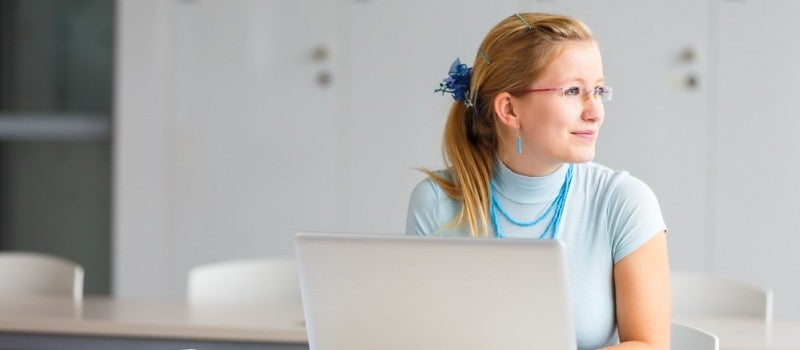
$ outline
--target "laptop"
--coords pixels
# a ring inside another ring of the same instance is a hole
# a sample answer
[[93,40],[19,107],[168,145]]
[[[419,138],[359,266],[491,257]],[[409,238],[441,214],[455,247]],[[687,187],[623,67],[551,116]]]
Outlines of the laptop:
[[295,245],[310,350],[487,350],[576,349],[576,344],[569,301],[566,262],[563,244],[556,240],[481,239],[461,237],[424,237],[400,235],[325,233],[297,233]]

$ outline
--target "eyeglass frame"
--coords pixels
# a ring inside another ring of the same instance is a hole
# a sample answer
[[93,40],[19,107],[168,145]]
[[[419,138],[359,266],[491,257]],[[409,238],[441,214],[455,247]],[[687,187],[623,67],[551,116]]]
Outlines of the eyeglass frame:
[[[599,86],[589,89],[584,93],[582,93],[582,98],[584,101],[588,100],[588,96],[591,94],[594,98],[599,100],[605,102],[612,100],[613,96],[613,88],[610,86]],[[567,90],[575,88],[585,89],[577,86],[572,86],[570,87],[546,88],[533,89],[529,89],[511,90],[506,92],[513,94],[519,94],[533,92],[556,91],[562,91],[562,97],[570,97],[565,95]],[[608,93],[608,99],[603,99],[599,91],[600,89],[605,89]]]

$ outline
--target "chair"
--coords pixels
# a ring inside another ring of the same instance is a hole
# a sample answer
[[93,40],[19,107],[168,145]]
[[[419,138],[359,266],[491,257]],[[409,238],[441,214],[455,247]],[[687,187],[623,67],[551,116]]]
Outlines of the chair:
[[58,257],[42,253],[28,252],[7,251],[0,253],[0,281],[0,296],[45,296],[68,297],[77,302],[82,300],[83,294],[84,272],[81,266],[71,261]]
[[715,335],[693,327],[673,321],[671,324],[671,329],[670,348],[680,350],[719,350],[719,338]]
[[768,321],[772,321],[773,299],[772,290],[763,288],[743,282],[709,274],[696,272],[683,272],[671,271],[672,316],[676,318],[697,317],[747,317],[760,318]]
[[187,298],[191,302],[247,302],[292,303],[301,304],[298,272],[295,261],[291,258],[281,257],[267,258],[242,259],[196,266],[190,270],[188,278]]

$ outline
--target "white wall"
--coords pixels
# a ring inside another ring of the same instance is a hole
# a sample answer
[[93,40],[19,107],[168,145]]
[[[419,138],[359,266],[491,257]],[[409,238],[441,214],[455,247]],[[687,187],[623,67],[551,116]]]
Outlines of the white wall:
[[713,142],[715,180],[712,191],[714,229],[711,233],[714,247],[714,270],[722,274],[734,276],[773,287],[775,291],[776,318],[800,318],[800,254],[796,251],[800,241],[800,169],[797,152],[800,147],[800,111],[797,106],[800,89],[800,37],[800,24],[793,15],[800,12],[800,1],[717,1],[717,52],[715,72],[718,87],[711,103],[714,109],[712,127],[715,131]]
[[[124,297],[183,297],[186,272],[193,265],[236,257],[292,254],[291,234],[305,230],[395,233],[403,232],[408,193],[423,176],[412,168],[441,166],[440,138],[450,99],[432,92],[455,57],[471,62],[484,33],[498,20],[517,11],[565,12],[586,20],[601,41],[607,77],[616,90],[598,148],[598,162],[628,170],[651,185],[659,196],[670,231],[670,254],[673,267],[717,272],[776,287],[776,317],[800,318],[799,293],[797,259],[788,248],[800,240],[791,234],[799,204],[792,201],[800,187],[790,180],[796,176],[790,152],[799,145],[791,136],[800,123],[791,118],[791,98],[796,90],[798,45],[783,45],[780,53],[772,42],[791,43],[798,28],[791,20],[773,21],[798,5],[752,1],[692,0],[647,2],[570,0],[484,1],[393,1],[317,0],[312,2],[240,0],[231,1],[119,0],[115,176],[114,293]],[[700,80],[694,89],[684,83],[691,76]],[[330,85],[317,82],[324,73],[332,77]],[[324,58],[312,58],[320,47],[327,53]],[[682,58],[687,49],[694,53],[694,59]]]
[[[116,154],[115,295],[128,297],[183,297],[187,270],[197,264],[238,257],[292,254],[291,237],[297,231],[403,232],[408,194],[423,175],[413,167],[441,165],[440,135],[449,99],[433,93],[455,54],[475,55],[475,44],[496,19],[514,10],[516,1],[505,6],[473,0],[462,18],[482,24],[460,34],[458,40],[442,45],[438,36],[417,45],[417,39],[441,29],[441,20],[451,9],[449,5],[434,6],[425,1],[395,2],[319,1],[313,2],[240,0],[232,1],[120,1],[119,65]],[[319,86],[316,80],[323,71],[332,74],[331,85]],[[320,47],[327,47],[328,57],[320,60],[311,56]],[[401,31],[411,17],[417,18],[412,31]]]
[[169,277],[165,270],[170,262],[169,233],[167,223],[170,215],[167,190],[168,174],[164,168],[171,161],[168,157],[169,128],[167,123],[171,101],[166,93],[171,88],[169,76],[170,47],[169,36],[162,33],[169,33],[169,12],[156,0],[142,1],[117,1],[117,59],[115,81],[114,143],[112,249],[112,292],[120,296],[159,297],[164,295]]

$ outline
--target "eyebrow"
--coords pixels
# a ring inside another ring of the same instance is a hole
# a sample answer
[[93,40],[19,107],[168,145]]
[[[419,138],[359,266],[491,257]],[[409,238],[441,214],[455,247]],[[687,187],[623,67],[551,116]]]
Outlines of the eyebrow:
[[[584,79],[574,77],[576,78],[570,78],[566,79],[562,85],[568,85],[574,83],[578,83],[583,84],[585,83]],[[600,85],[605,83],[606,81],[604,77],[601,77],[595,81],[595,85],[596,84]]]

